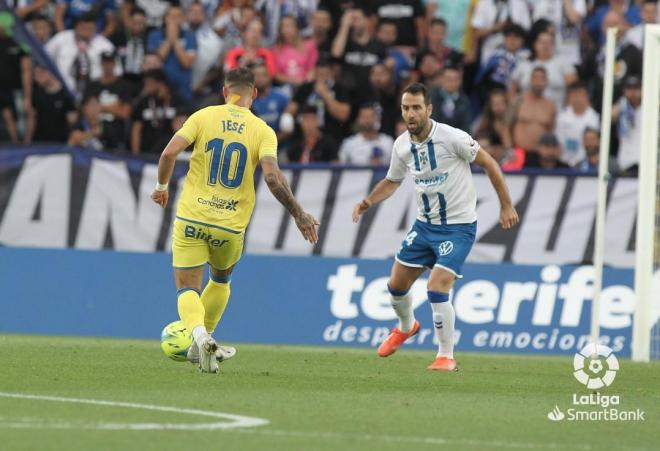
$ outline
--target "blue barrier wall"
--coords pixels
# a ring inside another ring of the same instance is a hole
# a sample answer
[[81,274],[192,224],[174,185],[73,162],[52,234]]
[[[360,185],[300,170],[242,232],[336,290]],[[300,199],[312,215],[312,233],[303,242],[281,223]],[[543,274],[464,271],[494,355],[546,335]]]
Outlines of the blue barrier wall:
[[[106,251],[46,250],[0,248],[0,332],[123,337],[156,338],[165,324],[177,318],[169,253],[126,253]],[[386,290],[386,283],[391,264],[390,260],[338,259],[315,257],[247,256],[241,260],[233,277],[231,301],[217,334],[222,341],[355,346],[377,346],[395,323]],[[457,315],[458,350],[571,354],[588,342],[593,269],[586,266],[538,266],[465,264],[465,279],[458,281],[453,297]],[[602,340],[622,356],[629,355],[633,305],[633,270],[606,269],[601,311]],[[425,301],[425,280],[420,280],[412,289],[417,318],[422,322],[422,331],[410,346],[431,350],[434,346],[430,309]]]

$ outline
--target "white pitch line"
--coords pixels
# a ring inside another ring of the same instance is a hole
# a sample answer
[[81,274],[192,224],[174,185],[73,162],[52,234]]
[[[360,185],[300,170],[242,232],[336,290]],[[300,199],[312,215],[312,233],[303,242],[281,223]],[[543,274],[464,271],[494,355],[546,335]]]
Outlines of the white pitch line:
[[185,415],[194,415],[218,418],[230,421],[197,424],[187,423],[83,423],[77,424],[73,422],[47,422],[36,423],[31,421],[25,422],[0,422],[0,427],[24,428],[28,427],[37,428],[75,428],[125,430],[156,430],[160,429],[181,430],[210,430],[219,429],[228,430],[239,428],[262,426],[269,424],[269,421],[265,419],[227,413],[175,407],[91,399],[52,396],[1,392],[0,397],[44,401],[97,405],[120,408],[127,408],[169,412]]
[[[381,435],[350,433],[302,431],[272,429],[266,428],[264,429],[247,429],[231,431],[241,433],[287,437],[310,438],[336,440],[358,440],[393,443],[431,445],[452,447],[461,446],[470,446],[476,449],[494,448],[499,449],[507,449],[562,450],[569,449],[573,450],[590,451],[596,448],[587,444],[569,444],[549,443],[515,442],[493,440],[489,441],[469,439],[458,439],[438,437],[403,436],[391,435]],[[648,447],[631,447],[621,446],[621,451],[651,451]]]

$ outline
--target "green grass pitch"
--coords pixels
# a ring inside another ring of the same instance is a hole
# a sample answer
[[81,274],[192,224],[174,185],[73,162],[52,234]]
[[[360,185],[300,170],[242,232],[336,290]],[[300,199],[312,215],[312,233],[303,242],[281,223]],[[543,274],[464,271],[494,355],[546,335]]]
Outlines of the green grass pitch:
[[[457,354],[462,370],[452,374],[430,372],[425,369],[435,354],[403,349],[389,359],[378,358],[374,350],[240,345],[237,357],[221,365],[221,375],[199,374],[191,364],[172,362],[162,355],[157,341],[141,341],[0,335],[0,420],[0,449],[5,451],[24,450],[268,450],[390,450],[415,449],[465,450],[515,449],[520,450],[660,450],[660,363],[645,365],[622,360],[615,382],[605,393],[620,395],[620,409],[645,409],[646,422],[551,422],[546,415],[556,405],[565,412],[574,394],[588,393],[573,377],[571,357],[540,357],[482,354]],[[192,425],[226,420],[182,412],[186,408],[268,419],[267,425],[230,429],[204,430],[162,430],[162,424]],[[173,407],[174,411],[146,410],[114,405],[83,404],[50,400],[7,397],[6,393],[99,400]]]

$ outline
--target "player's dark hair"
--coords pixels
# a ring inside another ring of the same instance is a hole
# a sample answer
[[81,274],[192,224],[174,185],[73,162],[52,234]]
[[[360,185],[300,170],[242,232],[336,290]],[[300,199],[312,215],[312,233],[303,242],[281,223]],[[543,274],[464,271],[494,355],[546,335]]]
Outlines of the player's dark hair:
[[225,75],[224,80],[224,86],[230,89],[241,88],[254,88],[255,80],[253,72],[247,67],[238,67],[228,71]]
[[587,87],[585,83],[581,81],[575,81],[568,85],[567,90],[569,93],[572,92],[579,90],[583,90],[587,91]]
[[131,14],[130,12],[131,17],[137,15],[147,16],[145,10],[140,7],[136,6],[134,6],[131,10]]
[[447,28],[447,23],[445,19],[441,18],[435,18],[430,22],[429,26],[440,25],[446,28]]
[[96,23],[96,18],[93,14],[89,13],[86,13],[74,19],[74,26],[79,24],[82,23],[89,23],[91,22]]
[[406,93],[413,95],[422,95],[424,99],[426,105],[430,105],[430,98],[428,90],[424,84],[420,83],[413,83],[409,85],[402,91],[402,95]]
[[547,70],[542,66],[538,66],[534,67],[531,73],[532,74],[534,74],[536,72],[542,72],[547,78]]
[[583,132],[583,136],[587,134],[588,133],[593,133],[597,135],[600,138],[601,135],[600,130],[592,127],[586,127]]

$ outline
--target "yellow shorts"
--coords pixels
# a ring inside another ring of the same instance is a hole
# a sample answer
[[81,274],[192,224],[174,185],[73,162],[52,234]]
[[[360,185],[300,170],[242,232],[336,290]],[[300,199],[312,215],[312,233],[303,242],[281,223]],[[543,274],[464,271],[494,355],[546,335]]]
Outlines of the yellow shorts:
[[172,246],[173,266],[178,269],[190,269],[210,263],[215,269],[223,270],[235,265],[241,257],[244,240],[244,233],[223,227],[177,217],[174,222]]

